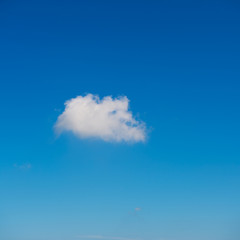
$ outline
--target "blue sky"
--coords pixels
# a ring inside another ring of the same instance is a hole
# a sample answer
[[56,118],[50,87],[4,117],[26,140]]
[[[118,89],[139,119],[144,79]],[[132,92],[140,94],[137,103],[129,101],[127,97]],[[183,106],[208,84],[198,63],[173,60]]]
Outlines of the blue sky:
[[[240,169],[239,158],[240,114],[239,110],[240,96],[239,67],[240,45],[240,4],[236,1],[60,1],[6,1],[0,1],[0,76],[1,82],[0,93],[1,107],[0,130],[0,239],[9,240],[75,240],[79,239],[142,240],[238,240],[240,215]],[[101,99],[105,96],[127,96],[134,118],[146,122],[147,134],[146,141],[133,143],[104,141],[100,139],[80,138],[70,132],[63,132],[58,138],[53,128],[64,109],[65,101],[89,93],[98,95]]]

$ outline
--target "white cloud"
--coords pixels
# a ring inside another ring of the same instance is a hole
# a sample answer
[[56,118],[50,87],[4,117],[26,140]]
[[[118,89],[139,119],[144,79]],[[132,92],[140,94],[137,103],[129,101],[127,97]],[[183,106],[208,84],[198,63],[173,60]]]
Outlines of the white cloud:
[[32,166],[30,163],[26,163],[21,165],[15,164],[14,163],[14,167],[22,170],[27,170],[33,167]]
[[89,94],[85,96],[80,96],[71,99],[65,102],[65,110],[58,118],[55,127],[56,131],[60,134],[64,131],[68,131],[72,132],[77,136],[81,138],[98,138],[107,141],[112,141],[119,142],[123,141],[128,142],[142,142],[146,140],[145,124],[134,119],[131,112],[129,110],[129,101],[127,97],[112,98],[111,96],[107,96],[102,99],[95,95]]

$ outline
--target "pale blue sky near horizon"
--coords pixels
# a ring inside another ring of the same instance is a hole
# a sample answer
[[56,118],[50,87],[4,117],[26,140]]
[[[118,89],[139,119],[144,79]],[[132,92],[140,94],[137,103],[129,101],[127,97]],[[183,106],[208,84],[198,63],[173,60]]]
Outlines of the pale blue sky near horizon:
[[[87,1],[26,1],[14,1],[2,0],[0,4],[0,76],[1,82],[0,93],[1,107],[0,130],[0,240],[65,240],[86,239],[191,240],[239,240],[240,208],[240,137],[240,68],[240,4],[236,1]],[[80,139],[70,133],[64,133],[57,138],[53,127],[64,108],[64,101],[89,93],[96,94],[101,98],[105,96],[127,96],[130,101],[130,109],[135,117],[145,122],[147,127],[147,140],[143,143],[120,143],[91,139]]]

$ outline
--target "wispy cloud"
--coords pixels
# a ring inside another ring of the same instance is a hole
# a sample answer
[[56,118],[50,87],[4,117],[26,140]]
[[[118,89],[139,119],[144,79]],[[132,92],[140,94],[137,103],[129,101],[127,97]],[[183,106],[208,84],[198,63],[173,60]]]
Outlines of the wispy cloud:
[[81,138],[98,138],[107,141],[112,141],[119,142],[123,141],[128,142],[141,142],[145,141],[146,137],[145,125],[143,122],[137,121],[129,110],[129,100],[126,96],[117,98],[112,98],[111,96],[107,96],[101,99],[96,95],[89,94],[85,96],[80,96],[71,99],[65,102],[65,111],[59,116],[55,125],[55,129],[59,134],[65,131],[73,132],[75,135]]
[[136,207],[134,210],[136,211],[134,212],[138,212],[142,210],[141,209],[140,207]]
[[23,164],[20,165],[16,164],[13,165],[14,167],[19,169],[22,170],[27,170],[32,168],[32,165],[30,163],[27,163]]
[[94,239],[92,240],[96,239],[97,240],[97,239],[108,240],[141,240],[139,239],[133,238],[117,237],[108,236],[96,235],[80,235],[82,236],[78,236],[77,238],[84,239]]

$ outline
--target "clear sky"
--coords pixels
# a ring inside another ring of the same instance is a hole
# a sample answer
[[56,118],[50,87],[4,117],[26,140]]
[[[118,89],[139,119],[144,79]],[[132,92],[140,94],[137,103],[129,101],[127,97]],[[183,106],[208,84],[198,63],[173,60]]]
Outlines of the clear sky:
[[[0,5],[0,99],[1,103],[0,138],[0,240],[75,240],[80,239],[131,240],[240,240],[240,207],[240,80],[240,3],[234,0],[182,1],[165,0],[127,1],[65,1],[59,0],[19,1],[1,0]],[[145,141],[125,142],[91,138],[81,138],[72,132],[63,132],[59,137],[54,129],[58,118],[65,110],[65,101],[90,93],[102,97],[107,96],[117,97],[126,96],[130,101],[130,109],[135,119],[145,122]]]

